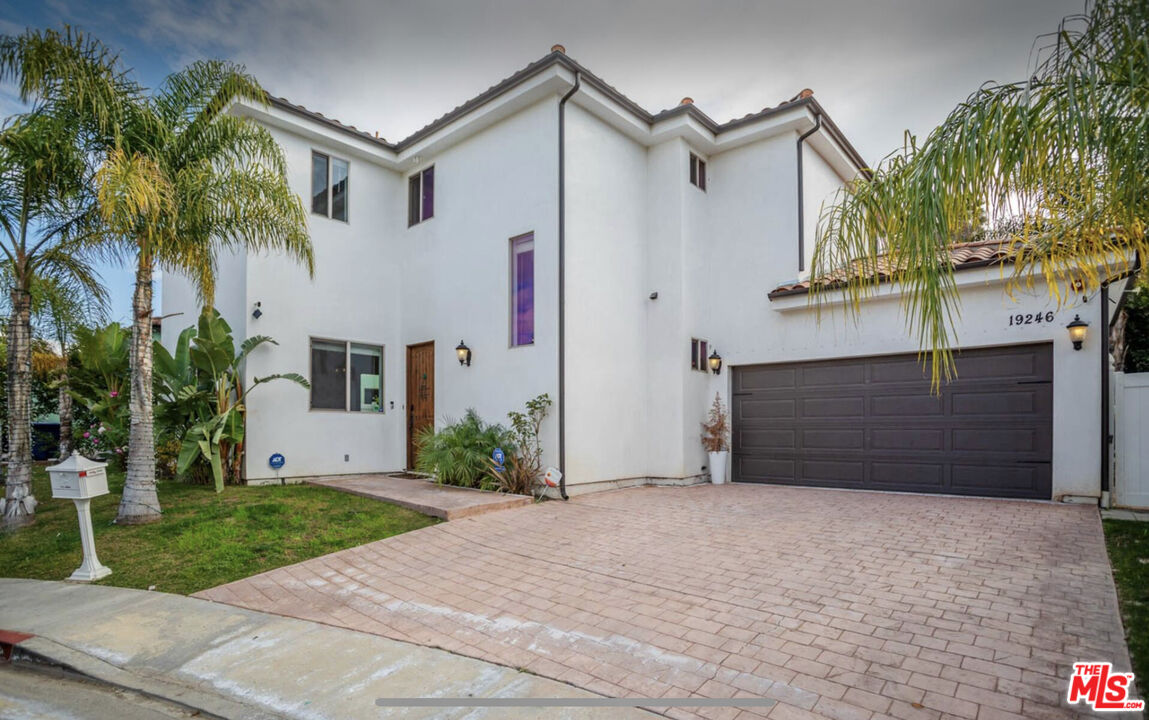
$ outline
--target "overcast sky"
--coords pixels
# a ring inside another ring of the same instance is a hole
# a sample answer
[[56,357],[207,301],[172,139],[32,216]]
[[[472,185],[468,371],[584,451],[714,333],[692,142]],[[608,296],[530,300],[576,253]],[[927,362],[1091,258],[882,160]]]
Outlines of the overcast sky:
[[[116,49],[147,85],[157,84],[165,74],[196,58],[217,57],[244,63],[271,93],[396,141],[563,43],[568,54],[651,112],[674,106],[684,95],[719,122],[775,105],[808,86],[867,161],[874,163],[901,145],[905,129],[923,136],[982,82],[1024,79],[1035,36],[1054,30],[1062,16],[1084,10],[1083,0],[849,0],[762,1],[606,0],[422,0],[415,2],[356,0],[122,0],[104,3],[76,0],[0,0],[0,33],[70,23],[90,31]],[[0,115],[14,110],[9,88],[0,90]]]

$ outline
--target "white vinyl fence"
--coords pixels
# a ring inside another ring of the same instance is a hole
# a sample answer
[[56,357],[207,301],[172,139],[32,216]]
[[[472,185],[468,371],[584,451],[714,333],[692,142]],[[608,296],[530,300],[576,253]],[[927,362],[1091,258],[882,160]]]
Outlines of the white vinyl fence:
[[1120,507],[1149,508],[1149,373],[1126,374],[1118,372],[1114,374],[1113,393],[1115,458],[1114,465],[1114,503]]

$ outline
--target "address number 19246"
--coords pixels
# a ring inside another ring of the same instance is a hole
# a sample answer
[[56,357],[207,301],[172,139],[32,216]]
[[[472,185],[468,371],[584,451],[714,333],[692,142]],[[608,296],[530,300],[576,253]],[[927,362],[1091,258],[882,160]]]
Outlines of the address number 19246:
[[1032,313],[1022,313],[1014,314],[1009,316],[1009,325],[1014,326],[1027,325],[1053,322],[1055,317],[1052,311]]

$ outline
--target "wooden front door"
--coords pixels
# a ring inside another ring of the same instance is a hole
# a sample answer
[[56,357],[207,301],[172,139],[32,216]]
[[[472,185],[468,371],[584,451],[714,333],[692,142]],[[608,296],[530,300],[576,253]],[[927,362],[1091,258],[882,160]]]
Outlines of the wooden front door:
[[407,468],[414,469],[417,451],[416,438],[421,430],[434,424],[434,341],[408,346],[406,364],[407,392]]

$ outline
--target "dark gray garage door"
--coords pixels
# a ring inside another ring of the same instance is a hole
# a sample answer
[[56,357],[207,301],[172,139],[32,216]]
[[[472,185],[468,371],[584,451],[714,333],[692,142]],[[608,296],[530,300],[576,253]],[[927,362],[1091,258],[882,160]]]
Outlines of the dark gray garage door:
[[940,396],[930,394],[929,381],[916,354],[814,362],[736,367],[733,371],[733,481],[863,489],[1049,499],[1051,494],[1052,406],[1052,354],[1050,344],[962,351],[956,356],[958,379],[943,386]]

